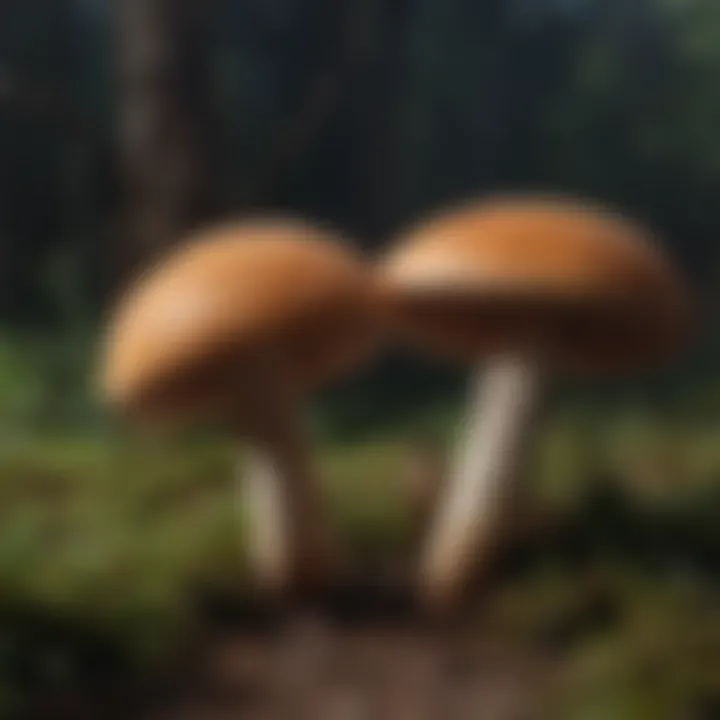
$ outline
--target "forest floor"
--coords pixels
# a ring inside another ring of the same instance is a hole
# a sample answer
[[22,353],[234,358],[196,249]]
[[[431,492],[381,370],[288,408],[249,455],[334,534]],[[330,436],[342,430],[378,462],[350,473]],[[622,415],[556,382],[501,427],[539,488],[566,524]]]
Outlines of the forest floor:
[[289,618],[284,628],[270,637],[244,633],[228,634],[210,640],[197,658],[194,674],[176,698],[150,716],[154,720],[284,720],[481,720],[536,720],[543,680],[549,669],[546,661],[493,639],[467,648],[466,632],[436,633],[411,624],[380,619],[341,624],[310,614]]
[[359,580],[324,597],[313,597],[270,610],[244,612],[223,603],[204,609],[211,619],[201,641],[190,651],[188,661],[145,717],[149,720],[389,720],[537,720],[545,715],[537,710],[546,706],[553,677],[561,665],[544,637],[539,643],[507,632],[489,603],[473,602],[449,618],[433,621],[420,611],[411,584],[394,576],[390,582]]
[[307,602],[272,611],[223,615],[223,609],[179,659],[168,681],[150,690],[146,682],[134,687],[110,676],[96,685],[36,698],[35,708],[26,716],[34,720],[252,720],[416,720],[538,720],[547,716],[544,710],[552,678],[560,665],[546,647],[532,647],[492,628],[481,613],[465,614],[448,622],[432,623],[418,613],[409,592],[363,588],[364,596],[324,602]]
[[154,446],[62,441],[5,444],[0,460],[0,720],[283,720],[443,719],[538,720],[718,720],[720,716],[720,605],[718,601],[720,428],[677,430],[610,422],[603,452],[586,452],[576,433],[576,421],[550,426],[531,484],[535,492],[524,519],[516,521],[495,573],[452,625],[432,627],[418,615],[405,573],[417,558],[418,537],[402,475],[405,456],[397,440],[329,447],[319,454],[320,475],[342,542],[353,558],[351,565],[377,589],[357,587],[344,595],[270,613],[253,607],[232,487],[235,452],[223,445]]

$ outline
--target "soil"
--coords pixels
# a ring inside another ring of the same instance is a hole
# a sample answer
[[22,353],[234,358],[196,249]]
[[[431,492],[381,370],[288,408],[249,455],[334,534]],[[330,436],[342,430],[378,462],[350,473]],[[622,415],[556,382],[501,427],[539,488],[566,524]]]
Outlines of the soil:
[[411,591],[391,589],[346,588],[340,597],[296,601],[279,608],[237,606],[233,600],[213,598],[201,611],[207,620],[205,629],[179,659],[169,681],[134,686],[98,669],[99,682],[85,683],[69,692],[36,697],[33,711],[22,716],[30,720],[318,720],[540,720],[553,716],[547,712],[548,689],[559,665],[559,658],[546,641],[534,646],[514,639],[493,624],[480,605],[443,623],[432,623],[417,610]]
[[367,598],[338,608],[298,607],[286,611],[281,618],[230,629],[226,621],[208,635],[189,663],[186,678],[146,717],[150,720],[269,720],[289,718],[296,720],[536,720],[544,716],[538,710],[553,667],[548,657],[514,645],[470,617],[445,626],[432,626],[417,615],[410,599]]
[[350,628],[335,628],[315,617],[298,617],[273,641],[239,634],[222,637],[209,644],[198,661],[197,675],[169,706],[153,714],[151,720],[219,720],[291,718],[299,720],[420,720],[449,719],[535,720],[541,672],[527,657],[518,657],[506,648],[480,645],[469,652],[459,638],[440,637],[397,625],[370,623]]

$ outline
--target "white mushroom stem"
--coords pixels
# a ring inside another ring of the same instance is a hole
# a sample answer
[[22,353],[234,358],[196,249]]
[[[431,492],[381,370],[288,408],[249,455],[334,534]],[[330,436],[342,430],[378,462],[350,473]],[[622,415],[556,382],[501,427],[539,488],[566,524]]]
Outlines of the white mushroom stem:
[[542,364],[533,357],[507,356],[494,359],[483,373],[473,377],[467,414],[449,476],[441,495],[422,560],[421,575],[422,588],[429,605],[437,609],[448,608],[456,602],[473,573],[489,560],[502,530],[502,523],[509,519],[508,506],[516,493],[525,461],[535,412],[541,400],[544,376]]
[[332,548],[318,487],[314,481],[308,444],[294,410],[277,387],[265,389],[260,421],[255,427],[241,469],[239,484],[246,525],[247,550],[254,578],[265,591],[278,593],[298,584],[317,581],[326,569]]

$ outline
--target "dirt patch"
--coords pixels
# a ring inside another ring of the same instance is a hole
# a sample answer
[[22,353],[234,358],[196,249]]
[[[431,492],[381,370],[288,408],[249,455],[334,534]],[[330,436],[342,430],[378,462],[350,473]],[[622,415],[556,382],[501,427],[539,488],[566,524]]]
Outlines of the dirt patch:
[[97,680],[35,697],[31,709],[21,717],[36,720],[241,720],[385,720],[542,720],[548,683],[558,666],[544,642],[533,647],[526,641],[513,640],[481,607],[444,625],[431,624],[417,612],[411,591],[382,588],[346,587],[339,597],[297,601],[282,608],[268,608],[261,603],[239,606],[235,600],[214,598],[201,610],[208,623],[203,633],[181,654],[169,681],[149,682],[147,678],[134,685],[111,673]]
[[373,623],[351,627],[336,627],[316,617],[302,616],[289,621],[283,630],[268,638],[235,633],[209,641],[198,657],[195,673],[173,701],[150,715],[153,720],[212,720],[289,718],[315,720],[410,720],[453,719],[534,720],[545,667],[535,659],[491,643],[468,643],[465,638],[428,632],[415,628]]
[[448,627],[432,627],[417,616],[412,605],[397,598],[366,598],[354,605],[345,603],[341,613],[324,608],[294,609],[275,622],[233,629],[221,628],[208,636],[189,665],[185,680],[169,694],[164,703],[148,715],[148,720],[266,720],[290,718],[297,720],[475,720],[536,720],[553,666],[550,658],[517,646],[469,619]]

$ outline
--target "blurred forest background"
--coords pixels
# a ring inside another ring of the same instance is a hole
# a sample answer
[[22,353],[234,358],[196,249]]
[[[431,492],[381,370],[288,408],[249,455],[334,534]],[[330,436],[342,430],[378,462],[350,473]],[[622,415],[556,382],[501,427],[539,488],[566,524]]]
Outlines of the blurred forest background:
[[[651,224],[691,280],[698,299],[698,340],[675,369],[649,378],[571,388],[548,420],[533,487],[543,511],[562,516],[561,541],[549,548],[534,538],[532,568],[514,580],[524,611],[510,623],[518,633],[566,619],[587,600],[574,591],[583,572],[622,609],[597,642],[572,647],[578,708],[597,701],[599,718],[720,718],[720,616],[716,605],[720,544],[720,397],[718,312],[720,307],[720,4],[716,0],[4,0],[0,5],[0,662],[0,710],[19,718],[44,693],[83,686],[102,663],[132,671],[158,667],[201,621],[199,595],[238,593],[244,582],[236,552],[237,531],[229,502],[232,450],[213,441],[151,447],[120,438],[91,394],[94,353],[105,310],[129,274],[195,227],[227,215],[287,210],[331,222],[368,250],[380,249],[396,229],[428,210],[470,195],[513,189],[558,189],[605,201]],[[462,399],[462,377],[415,359],[392,358],[329,396],[316,413],[329,494],[350,543],[376,557],[409,551],[398,478],[403,454],[397,440],[417,432],[449,437]],[[567,548],[585,548],[582,562],[566,561]],[[592,717],[575,708],[566,717]]]
[[[464,196],[508,189],[559,189],[608,201],[652,224],[696,283],[706,329],[712,329],[717,307],[718,268],[716,194],[720,169],[720,140],[717,133],[720,12],[711,0],[489,0],[446,3],[434,0],[311,1],[265,0],[251,3],[121,0],[9,0],[3,4],[0,43],[0,239],[0,314],[4,328],[0,373],[0,415],[8,433],[28,425],[66,427],[69,421],[97,427],[94,411],[82,396],[85,351],[103,309],[128,272],[196,225],[225,215],[280,209],[330,221],[366,248],[380,248],[391,232],[421,213]],[[436,377],[405,370],[387,375],[382,394],[388,407],[436,387]],[[384,411],[374,394],[368,406]]]

